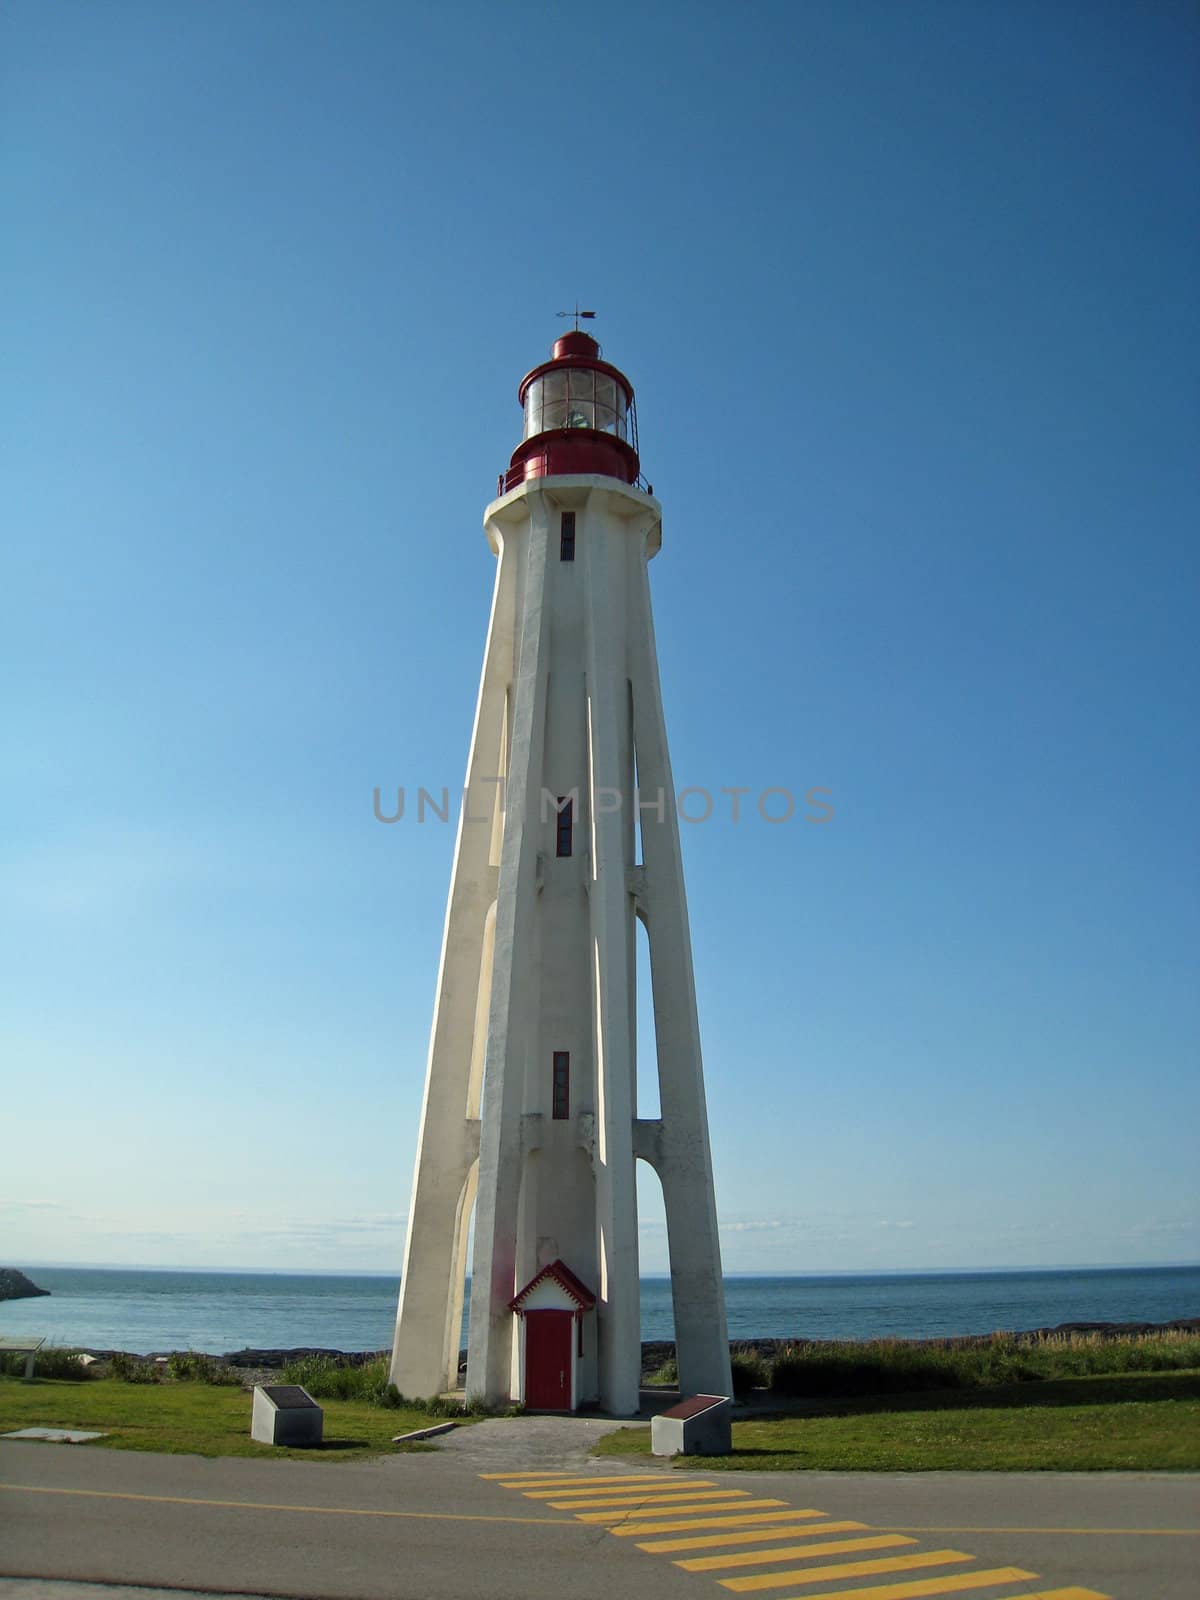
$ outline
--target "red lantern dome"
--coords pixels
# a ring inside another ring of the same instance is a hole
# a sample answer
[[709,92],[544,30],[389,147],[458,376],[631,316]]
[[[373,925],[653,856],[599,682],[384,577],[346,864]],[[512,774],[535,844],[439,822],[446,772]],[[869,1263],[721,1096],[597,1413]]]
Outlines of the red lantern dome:
[[602,360],[599,344],[589,334],[576,330],[561,336],[553,345],[551,359],[527,373],[519,387],[518,396],[525,414],[523,441],[512,454],[509,469],[501,475],[500,492],[507,492],[532,477],[569,474],[600,474],[635,484],[640,472],[633,387],[617,368]]

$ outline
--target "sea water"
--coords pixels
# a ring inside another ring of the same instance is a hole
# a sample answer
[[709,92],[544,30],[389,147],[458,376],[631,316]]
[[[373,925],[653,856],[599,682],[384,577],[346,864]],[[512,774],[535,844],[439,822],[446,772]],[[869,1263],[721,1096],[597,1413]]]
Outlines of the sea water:
[[[354,1351],[383,1349],[391,1344],[398,1285],[396,1277],[47,1267],[32,1264],[21,1267],[50,1297],[0,1303],[0,1336],[36,1333],[57,1344],[148,1353],[190,1348],[217,1354],[248,1348],[318,1347]],[[1160,1322],[1200,1315],[1200,1266],[1175,1267],[803,1276],[731,1276],[725,1281],[730,1337],[849,1339],[880,1337],[919,1338],[1023,1330],[1069,1322]],[[667,1340],[674,1338],[669,1278],[648,1276],[641,1283],[642,1339]]]

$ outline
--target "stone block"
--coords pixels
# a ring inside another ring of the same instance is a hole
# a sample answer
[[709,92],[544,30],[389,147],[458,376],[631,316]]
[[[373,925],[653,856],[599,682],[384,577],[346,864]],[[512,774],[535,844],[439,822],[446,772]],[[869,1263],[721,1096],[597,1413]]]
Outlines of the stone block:
[[323,1410],[300,1385],[256,1385],[253,1392],[251,1435],[254,1440],[265,1444],[298,1447],[320,1445],[323,1435]]
[[731,1449],[731,1397],[698,1395],[686,1399],[651,1420],[652,1453],[657,1456],[727,1454]]

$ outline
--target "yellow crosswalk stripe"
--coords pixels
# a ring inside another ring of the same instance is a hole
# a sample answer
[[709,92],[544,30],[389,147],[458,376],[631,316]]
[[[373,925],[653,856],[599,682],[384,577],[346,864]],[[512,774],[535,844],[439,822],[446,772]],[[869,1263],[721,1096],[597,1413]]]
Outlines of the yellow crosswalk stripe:
[[714,1571],[750,1564],[759,1564],[801,1558],[838,1554],[916,1544],[917,1540],[899,1535],[880,1534],[859,1538],[834,1541],[807,1546],[791,1546],[766,1550],[746,1551],[680,1560],[673,1563],[686,1571]]
[[968,1553],[946,1549],[915,1554],[799,1569],[780,1573],[758,1574],[717,1580],[724,1587],[738,1593],[752,1592],[851,1577],[863,1577],[976,1560]]
[[821,1521],[806,1527],[774,1527],[751,1529],[733,1533],[703,1534],[696,1536],[651,1541],[639,1544],[638,1548],[651,1553],[673,1553],[683,1550],[725,1547],[788,1538],[813,1538],[835,1533],[867,1530],[869,1525],[855,1521]]
[[635,1490],[615,1491],[602,1488],[591,1490],[575,1489],[538,1494],[547,1504],[559,1506],[582,1505],[590,1501],[614,1506],[633,1505],[651,1499],[668,1501],[701,1495],[726,1493],[730,1492],[726,1487],[703,1481],[693,1485],[688,1484],[657,1486],[644,1485]]
[[787,1502],[777,1499],[759,1500],[735,1499],[732,1495],[723,1499],[687,1503],[680,1505],[676,1502],[604,1512],[576,1512],[577,1520],[610,1527],[615,1531],[618,1525],[631,1521],[644,1522],[649,1518],[669,1516],[683,1518],[713,1512],[741,1511],[760,1506],[784,1507]]
[[713,1505],[731,1503],[750,1498],[747,1490],[723,1490],[715,1488],[711,1490],[702,1490],[680,1496],[665,1497],[651,1496],[632,1502],[607,1498],[589,1498],[579,1501],[547,1501],[548,1508],[570,1510],[586,1510],[608,1508],[615,1512],[614,1521],[621,1516],[637,1516],[652,1512],[672,1512],[676,1509],[705,1509]]
[[[688,1520],[633,1521],[611,1530],[617,1538],[650,1534],[679,1532],[707,1528],[722,1528],[744,1526],[822,1516],[821,1512],[812,1510],[751,1511],[744,1515],[723,1515],[704,1520],[694,1517]],[[580,1521],[609,1520],[597,1514],[582,1514]],[[742,1502],[742,1509],[755,1504],[755,1502]],[[783,1504],[778,1501],[766,1501],[770,1505]]]
[[1042,1590],[1006,1597],[1006,1600],[1112,1600],[1109,1596],[1093,1590],[1075,1586],[1049,1590]]
[[[912,1581],[824,1592],[819,1600],[923,1600],[927,1597],[1036,1578],[1037,1574],[1015,1567],[999,1567],[969,1574],[929,1578]],[[1025,1595],[1024,1600],[1051,1600],[1035,1595]],[[1008,1597],[1008,1600],[1021,1600],[1021,1597]]]
[[[882,1531],[902,1531],[915,1533],[962,1534],[1019,1534],[1138,1537],[1173,1537],[1200,1538],[1200,1529],[1140,1528],[1107,1526],[1099,1527],[1067,1527],[1047,1525],[1013,1526],[993,1524],[963,1526],[908,1524],[899,1525],[879,1525]],[[1028,1600],[1027,1596],[1018,1596],[1011,1600]]]
[[632,1485],[662,1481],[666,1474],[660,1471],[650,1474],[635,1475],[627,1474],[600,1476],[596,1475],[561,1474],[541,1472],[530,1474],[523,1474],[511,1472],[478,1474],[483,1480],[500,1482],[501,1486],[526,1489],[542,1485],[551,1486],[557,1484],[561,1486],[578,1484],[587,1485],[599,1484]]
[[670,1523],[668,1531],[681,1530],[691,1526],[711,1526],[710,1522],[703,1521],[696,1523],[693,1519],[712,1513],[727,1521],[727,1513],[763,1511],[766,1515],[765,1508],[786,1508],[786,1501],[774,1498],[740,1500],[687,1507],[672,1505],[660,1510],[649,1508],[635,1508],[617,1512],[579,1512],[576,1519],[588,1523],[613,1525],[613,1531],[623,1534],[625,1530],[617,1525],[639,1526],[660,1518],[677,1518],[681,1520]]
[[682,1493],[701,1488],[708,1489],[716,1487],[715,1481],[710,1479],[684,1479],[663,1481],[660,1479],[629,1484],[599,1480],[593,1483],[576,1483],[530,1489],[516,1484],[526,1498],[549,1500],[559,1496],[571,1496],[598,1493],[620,1497],[644,1495],[649,1493],[662,1494]]

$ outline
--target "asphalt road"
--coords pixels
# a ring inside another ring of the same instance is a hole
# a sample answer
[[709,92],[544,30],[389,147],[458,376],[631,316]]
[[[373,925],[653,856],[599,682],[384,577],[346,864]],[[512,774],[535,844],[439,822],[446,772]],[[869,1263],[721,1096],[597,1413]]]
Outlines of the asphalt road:
[[[631,1593],[653,1600],[727,1600],[735,1592],[775,1600],[848,1594],[881,1600],[965,1592],[968,1600],[1021,1600],[1066,1589],[1064,1600],[1195,1600],[1198,1572],[1197,1476],[1169,1474],[697,1474],[559,1454],[553,1468],[517,1462],[530,1480],[510,1485],[479,1473],[497,1470],[497,1434],[489,1448],[481,1424],[477,1444],[431,1453],[336,1464],[165,1456],[53,1444],[0,1441],[0,1600],[89,1600],[82,1583],[340,1600],[475,1600],[535,1595],[564,1600],[609,1600]],[[637,1509],[639,1533],[626,1535],[629,1496],[692,1499],[689,1510]],[[810,1550],[841,1541],[864,1548],[813,1560]],[[533,1485],[532,1476],[553,1471],[585,1482]],[[816,1578],[794,1572],[798,1562],[844,1570]],[[781,1503],[740,1511],[729,1495]],[[858,1573],[854,1563],[911,1563]],[[603,1480],[633,1476],[647,1481],[624,1487]],[[709,1562],[708,1570],[685,1571],[680,1560]],[[618,1504],[584,1507],[571,1496]],[[822,1532],[826,1520],[854,1526]]]

